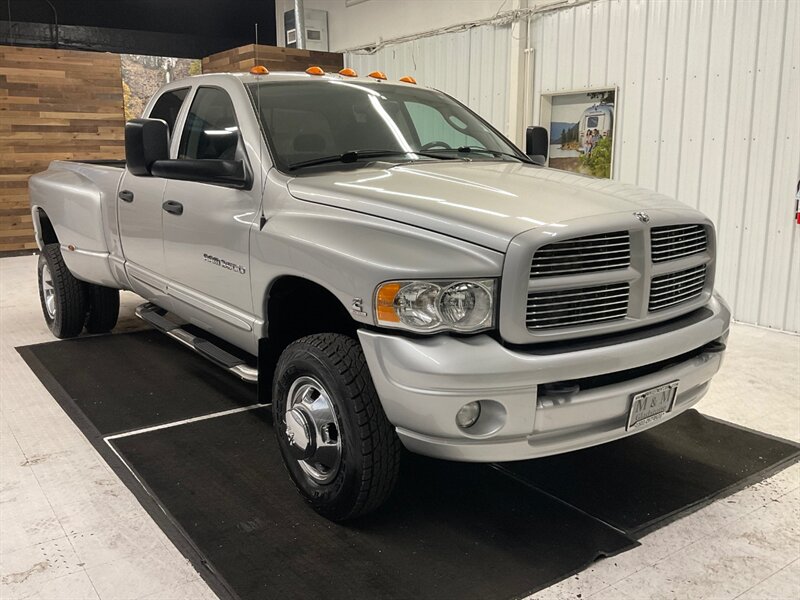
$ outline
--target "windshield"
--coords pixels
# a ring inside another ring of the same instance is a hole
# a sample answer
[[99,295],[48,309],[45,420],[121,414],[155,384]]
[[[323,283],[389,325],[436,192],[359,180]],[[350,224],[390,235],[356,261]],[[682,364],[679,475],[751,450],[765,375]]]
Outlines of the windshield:
[[[252,83],[247,86],[278,167],[285,170],[330,157],[338,157],[353,152],[368,156],[370,152],[382,155],[382,160],[428,160],[469,156],[473,160],[526,160],[525,156],[483,121],[457,102],[439,92],[418,88],[357,81],[321,80],[313,81]],[[425,156],[409,154],[415,151],[424,152]]]

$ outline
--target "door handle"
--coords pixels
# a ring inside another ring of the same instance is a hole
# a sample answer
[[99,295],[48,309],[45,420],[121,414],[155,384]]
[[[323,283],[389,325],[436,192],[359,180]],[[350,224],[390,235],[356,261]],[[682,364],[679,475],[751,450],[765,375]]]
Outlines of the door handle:
[[126,190],[122,190],[118,193],[118,197],[122,200],[129,203],[134,201],[134,194],[132,191]]
[[183,212],[183,205],[179,202],[171,200],[166,200],[162,205],[163,210],[169,213],[177,215],[181,215]]

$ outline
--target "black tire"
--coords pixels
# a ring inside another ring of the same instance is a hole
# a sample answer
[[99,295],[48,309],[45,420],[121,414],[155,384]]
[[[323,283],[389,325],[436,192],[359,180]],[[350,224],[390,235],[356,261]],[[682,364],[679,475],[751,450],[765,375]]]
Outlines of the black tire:
[[85,326],[88,333],[103,333],[111,331],[117,323],[120,303],[119,298],[119,290],[98,285],[92,284],[87,284],[88,291],[87,295],[88,305],[88,313],[86,319]]
[[[383,410],[372,381],[360,344],[354,339],[342,334],[325,333],[307,336],[289,345],[282,354],[276,367],[273,385],[273,412],[275,432],[285,465],[299,491],[315,511],[332,521],[344,521],[365,515],[377,509],[388,499],[395,487],[399,476],[402,446]],[[341,446],[338,467],[329,471],[330,480],[322,484],[308,474],[292,445],[287,435],[286,412],[290,391],[298,381],[306,381],[310,378],[323,385],[338,418],[338,436]]]
[[[80,334],[83,329],[87,311],[86,290],[86,284],[73,276],[64,262],[61,253],[59,244],[47,244],[39,255],[38,268],[38,279],[40,300],[44,316],[50,330],[56,337],[61,339],[74,337]],[[43,277],[43,273],[49,273],[50,278]],[[50,310],[46,296],[50,298]]]

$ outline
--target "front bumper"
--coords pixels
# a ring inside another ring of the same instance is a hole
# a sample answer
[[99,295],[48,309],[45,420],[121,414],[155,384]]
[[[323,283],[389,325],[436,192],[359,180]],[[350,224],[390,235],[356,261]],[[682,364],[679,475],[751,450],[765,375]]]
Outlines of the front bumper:
[[[714,295],[700,317],[679,327],[664,326],[648,337],[636,337],[610,345],[599,344],[560,351],[521,351],[509,349],[485,334],[461,338],[444,335],[415,339],[360,329],[359,336],[370,371],[385,412],[407,449],[417,453],[451,460],[481,462],[520,460],[556,454],[607,442],[631,434],[625,427],[633,395],[676,379],[680,382],[673,408],[660,422],[675,416],[695,404],[706,393],[711,379],[722,364],[722,352],[705,346],[727,335],[731,314],[723,301]],[[644,374],[596,386],[585,386],[578,391],[554,392],[542,388],[543,384],[596,378],[643,367]],[[456,425],[455,416],[460,407],[471,401],[487,401],[486,422],[464,431]],[[647,373],[647,366],[667,362],[656,371]]]

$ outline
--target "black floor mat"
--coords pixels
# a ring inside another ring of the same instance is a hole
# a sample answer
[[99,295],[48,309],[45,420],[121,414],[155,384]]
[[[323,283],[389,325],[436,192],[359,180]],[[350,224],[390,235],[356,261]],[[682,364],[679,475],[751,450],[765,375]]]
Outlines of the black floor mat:
[[636,537],[663,524],[689,508],[702,506],[721,494],[741,488],[754,477],[763,478],[769,470],[797,458],[799,449],[795,444],[727,424],[704,416],[694,410],[690,410],[676,418],[641,434],[592,448],[537,460],[506,463],[503,467],[525,481],[579,508]]
[[289,480],[273,438],[268,409],[261,409],[115,440],[115,446],[241,598],[512,598],[562,577],[593,561],[598,555],[615,553],[632,545],[632,540],[577,511],[513,480],[487,465],[459,464],[415,458],[397,496],[380,513],[348,525],[331,524],[306,507]]
[[381,513],[346,526],[330,524],[308,509],[292,487],[274,444],[268,409],[257,409],[114,439],[115,448],[143,482],[148,493],[108,447],[102,436],[256,404],[255,390],[158,333],[146,332],[36,345],[18,349],[26,361],[171,538],[195,564],[218,593],[247,598],[510,598],[524,595],[578,571],[599,556],[617,553],[635,545],[635,536],[776,470],[798,456],[797,446],[689,412],[660,427],[625,440],[558,457],[494,466],[448,463],[410,456],[399,492]]
[[53,379],[44,385],[56,382],[102,435],[137,429],[249,405],[257,403],[255,387],[234,377],[163,334],[152,329],[136,333],[80,338],[63,342],[50,342],[20,349],[20,353],[33,368],[32,360],[41,363]]

